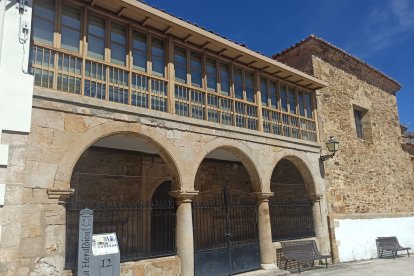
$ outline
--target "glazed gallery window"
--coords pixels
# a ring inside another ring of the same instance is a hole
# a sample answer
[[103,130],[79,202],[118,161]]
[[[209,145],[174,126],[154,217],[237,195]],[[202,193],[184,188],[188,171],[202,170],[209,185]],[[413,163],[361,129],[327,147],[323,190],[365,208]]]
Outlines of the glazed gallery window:
[[176,81],[182,83],[186,83],[187,81],[187,54],[185,49],[179,47],[175,47],[174,63],[175,73],[175,77]]
[[97,16],[92,15],[89,16],[88,29],[88,56],[94,58],[103,60],[105,56],[105,20]]
[[65,5],[63,5],[62,10],[62,16],[61,39],[61,47],[72,51],[79,52],[80,48],[80,39],[81,33],[80,35],[81,25],[81,13],[80,9]]
[[48,44],[53,44],[54,38],[55,14],[55,1],[51,0],[38,0],[34,6],[33,15],[33,21],[34,25],[33,34],[33,39],[36,41]]
[[145,72],[147,71],[147,38],[145,34],[135,31],[133,33],[132,45],[133,65],[133,69],[139,70]]

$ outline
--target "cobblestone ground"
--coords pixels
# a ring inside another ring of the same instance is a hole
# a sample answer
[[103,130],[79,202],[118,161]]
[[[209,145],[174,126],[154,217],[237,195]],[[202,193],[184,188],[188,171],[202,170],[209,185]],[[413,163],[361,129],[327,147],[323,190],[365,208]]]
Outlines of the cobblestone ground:
[[[378,259],[360,262],[356,262],[339,264],[329,266],[327,270],[323,267],[309,268],[304,268],[300,275],[304,275],[305,276],[310,275],[333,276],[403,276],[414,276],[414,257],[401,256],[394,259]],[[292,270],[291,273],[297,275],[299,275],[296,270]]]

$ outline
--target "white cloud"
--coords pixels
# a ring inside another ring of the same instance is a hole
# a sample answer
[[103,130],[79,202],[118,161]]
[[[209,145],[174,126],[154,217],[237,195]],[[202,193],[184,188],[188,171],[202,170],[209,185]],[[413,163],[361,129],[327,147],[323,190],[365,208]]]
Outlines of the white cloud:
[[391,0],[382,5],[378,4],[372,8],[365,21],[361,31],[361,36],[357,36],[353,43],[352,43],[346,47],[349,51],[357,53],[360,57],[365,58],[381,51],[389,47],[394,44],[402,43],[412,36],[414,36],[414,1],[408,0]]

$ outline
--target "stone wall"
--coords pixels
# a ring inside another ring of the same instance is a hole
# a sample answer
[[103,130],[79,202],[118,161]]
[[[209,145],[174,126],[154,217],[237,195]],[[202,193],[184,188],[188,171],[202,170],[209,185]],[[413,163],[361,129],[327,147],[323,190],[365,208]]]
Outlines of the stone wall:
[[[215,185],[233,181],[237,187],[241,183],[251,191],[266,193],[270,192],[270,178],[277,163],[283,159],[295,160],[300,171],[306,171],[312,180],[318,193],[325,194],[325,188],[321,177],[318,159],[320,146],[318,143],[303,141],[216,124],[177,116],[165,113],[145,110],[62,93],[57,93],[44,90],[37,90],[33,103],[31,133],[27,136],[3,134],[2,139],[11,145],[10,150],[11,161],[6,171],[0,168],[0,178],[12,184],[6,194],[6,203],[1,212],[0,220],[3,225],[0,260],[0,271],[6,275],[60,275],[64,268],[66,216],[64,203],[71,194],[71,184],[74,169],[78,160],[89,147],[102,138],[117,134],[127,134],[141,139],[153,147],[160,158],[142,163],[148,168],[152,161],[160,167],[156,174],[173,179],[175,183],[174,189],[182,191],[193,191],[197,182],[197,172],[205,157],[211,152],[219,148],[230,152],[241,161],[236,164],[232,162],[222,165],[221,169],[206,166],[206,170],[214,170],[220,180]],[[133,174],[139,173],[141,169],[135,165],[122,168],[117,166],[105,168],[116,173],[121,171]],[[326,222],[321,221],[320,225],[319,238],[328,244]],[[322,216],[326,217],[326,201],[321,204]],[[232,172],[230,177],[222,173],[222,167]],[[143,168],[144,175],[150,175],[149,171]],[[97,171],[102,164],[96,161]],[[86,170],[81,166],[77,166],[77,170]]]
[[[412,212],[414,205],[414,196],[413,175],[408,154],[402,151],[400,141],[400,128],[395,94],[386,92],[359,79],[354,75],[337,68],[329,62],[325,61],[318,57],[313,57],[314,75],[331,84],[318,93],[317,99],[319,120],[319,127],[321,134],[321,140],[326,140],[331,135],[335,136],[340,142],[340,149],[333,160],[325,161],[325,178],[329,180],[328,199],[331,212],[338,214],[371,213],[385,213]],[[371,139],[365,140],[357,138],[353,112],[355,106],[361,107],[369,111]]]

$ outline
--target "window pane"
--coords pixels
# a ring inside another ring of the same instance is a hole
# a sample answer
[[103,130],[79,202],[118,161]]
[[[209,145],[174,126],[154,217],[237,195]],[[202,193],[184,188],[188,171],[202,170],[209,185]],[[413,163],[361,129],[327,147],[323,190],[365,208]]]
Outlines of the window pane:
[[246,97],[246,100],[251,102],[255,102],[254,91],[254,79],[253,74],[249,73],[246,73],[245,76]]
[[126,31],[124,27],[116,24],[112,24],[111,29],[111,62],[118,64],[125,65],[126,63]]
[[81,14],[80,10],[69,6],[64,5],[63,8],[62,18],[61,39],[61,47],[70,50],[79,52],[80,32],[80,22]]
[[165,73],[165,57],[164,42],[161,40],[157,39],[153,39],[152,42],[152,71],[154,75],[162,76],[163,77]]
[[241,99],[243,99],[243,85],[242,74],[242,70],[240,69],[234,69],[234,81],[235,97]]
[[354,110],[355,123],[356,127],[357,137],[363,139],[364,139],[363,131],[362,118],[362,112],[358,110]]
[[34,9],[34,20],[33,38],[34,40],[50,44],[53,44],[54,29],[55,9],[55,1],[49,0],[41,0],[35,2]]
[[264,107],[265,105],[265,108],[268,104],[268,95],[267,84],[267,80],[265,79],[261,79],[261,101]]
[[197,54],[193,53],[191,55],[191,81],[193,86],[201,87],[202,85],[202,67],[201,56]]
[[312,105],[311,94],[306,92],[305,97],[306,113],[308,118],[313,118]]
[[299,92],[298,95],[299,107],[299,111],[301,116],[305,116],[305,109],[304,100],[304,96],[302,92]]
[[289,107],[290,113],[291,113],[295,114],[296,112],[296,103],[295,94],[293,90],[290,89],[292,88],[288,88],[289,105]]
[[270,91],[271,107],[274,108],[278,109],[278,100],[277,95],[276,84],[275,82],[271,82],[270,85]]
[[88,56],[89,56],[100,59],[104,59],[105,49],[105,20],[95,16],[90,16],[89,18],[88,33]]
[[146,35],[138,32],[134,32],[133,37],[133,63],[134,69],[137,69],[146,72],[147,70],[147,40]]
[[229,66],[225,64],[220,64],[220,74],[221,90],[221,94],[226,95],[228,96],[230,93],[230,81]]
[[175,50],[174,62],[175,70],[175,77],[176,81],[183,83],[187,83],[187,63],[186,50],[182,48],[176,47]]
[[287,97],[286,87],[285,86],[281,86],[280,91],[281,95],[281,99],[282,111],[287,112],[287,108],[288,104]]
[[217,77],[216,62],[213,60],[208,59],[207,62],[207,88],[210,90],[216,91],[217,87]]

